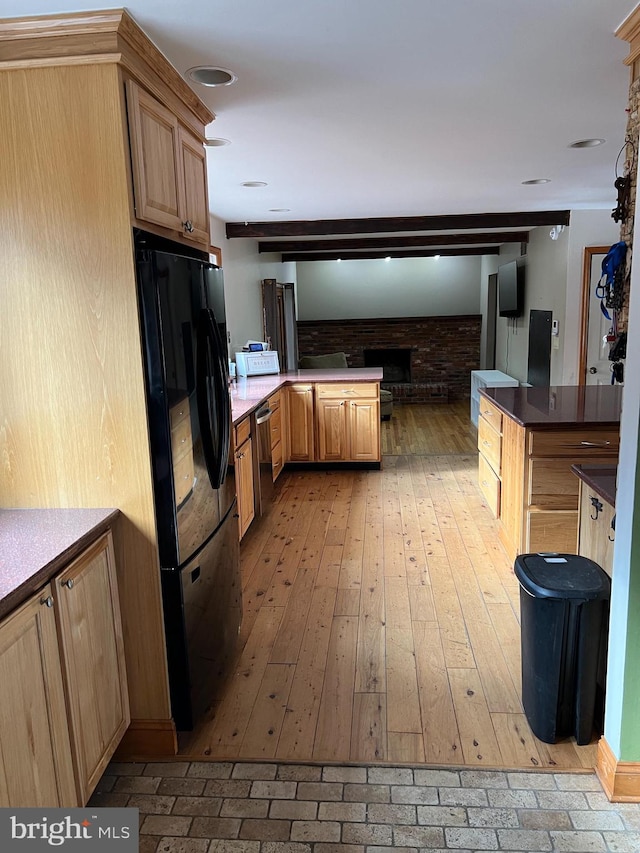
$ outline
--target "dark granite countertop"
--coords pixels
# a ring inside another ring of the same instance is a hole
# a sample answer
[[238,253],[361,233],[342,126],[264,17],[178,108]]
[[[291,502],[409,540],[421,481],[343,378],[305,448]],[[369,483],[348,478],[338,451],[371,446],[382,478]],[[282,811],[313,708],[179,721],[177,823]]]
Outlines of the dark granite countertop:
[[572,469],[576,474],[590,489],[594,491],[610,505],[615,508],[617,474],[617,466],[614,465],[582,464],[580,465],[572,465]]
[[0,511],[0,617],[4,616],[43,586],[60,570],[111,525],[120,512],[115,509],[9,509]]
[[622,387],[617,385],[594,386],[507,387],[487,388],[480,389],[480,394],[493,401],[500,410],[522,426],[540,429],[566,429],[578,427],[614,427],[619,425],[622,399]]

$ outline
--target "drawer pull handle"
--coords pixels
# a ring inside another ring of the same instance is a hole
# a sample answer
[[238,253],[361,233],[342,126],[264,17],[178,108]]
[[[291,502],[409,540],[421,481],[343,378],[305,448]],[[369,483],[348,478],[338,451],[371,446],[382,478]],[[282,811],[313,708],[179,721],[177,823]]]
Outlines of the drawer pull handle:
[[607,447],[611,445],[611,442],[608,440],[600,442],[586,441],[580,441],[580,446],[585,447]]
[[483,445],[488,447],[491,446],[491,442],[487,441],[488,440],[483,440]]
[[488,486],[488,482],[485,480],[483,480],[482,483],[482,485],[486,487]]
[[595,521],[598,518],[599,514],[603,509],[603,505],[596,496],[591,496],[590,499],[593,511],[595,509],[595,515],[591,513],[591,519]]

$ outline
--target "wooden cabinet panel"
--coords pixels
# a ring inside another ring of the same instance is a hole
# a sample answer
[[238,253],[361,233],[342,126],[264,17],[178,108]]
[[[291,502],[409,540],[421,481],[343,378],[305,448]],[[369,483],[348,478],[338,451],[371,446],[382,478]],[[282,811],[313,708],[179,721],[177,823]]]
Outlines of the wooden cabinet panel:
[[272,449],[272,468],[273,480],[275,483],[283,468],[283,452],[282,443],[280,440]]
[[349,455],[349,450],[347,437],[348,433],[348,409],[344,400],[320,398],[316,402],[316,416],[318,447],[317,458],[321,461],[345,461]]
[[287,435],[287,441],[288,461],[311,461],[315,460],[314,443],[314,405],[313,386],[296,384],[287,387],[288,426]]
[[112,539],[110,533],[104,535],[58,576],[55,583],[58,623],[64,672],[68,686],[73,759],[82,802],[87,802],[130,722],[128,695],[120,614]]
[[613,523],[615,515],[615,509],[585,484],[581,482],[581,486],[579,530],[579,554],[592,560],[604,569],[611,578],[613,566],[613,554],[615,534]]
[[499,477],[501,470],[501,446],[502,442],[501,435],[495,431],[491,425],[480,415],[478,423],[478,448],[480,453],[484,456],[495,472]]
[[500,489],[501,485],[500,480],[482,454],[479,454],[479,470],[478,474],[480,487],[489,508],[495,517],[499,517],[500,511]]
[[181,209],[183,205],[179,171],[178,122],[174,114],[133,81],[127,81],[127,105],[132,159],[135,211],[138,218],[169,228],[182,231]]
[[269,422],[270,428],[270,437],[272,450],[281,440],[282,435],[281,420],[281,413],[279,407],[272,411],[274,412]]
[[529,510],[526,515],[526,532],[523,552],[554,552],[575,554],[577,550],[577,533],[578,511],[558,510],[541,511]]
[[234,427],[234,442],[236,449],[240,447],[240,445],[244,444],[251,434],[251,422],[250,418],[246,418]]
[[0,623],[0,683],[2,687],[2,701],[0,705],[0,807],[69,807],[81,804],[75,784],[54,610],[42,602],[53,602],[54,591],[49,585]]
[[179,126],[180,161],[182,168],[182,183],[184,194],[184,222],[188,223],[184,228],[184,236],[197,242],[209,244],[209,211],[207,189],[206,162],[206,156],[204,147],[200,141],[183,127]]
[[[255,516],[255,496],[253,454],[253,441],[250,435],[236,451],[235,456],[235,466],[238,509],[239,539],[243,537]],[[246,422],[250,422],[247,417]]]
[[376,398],[371,400],[363,399],[352,400],[348,402],[349,420],[349,460],[363,462],[380,461],[380,415],[379,402]]
[[587,460],[592,461],[594,457],[605,454],[617,456],[619,445],[619,430],[591,428],[579,430],[546,430],[530,431],[529,436],[529,455],[538,457],[549,456],[553,457],[572,456],[576,463]]

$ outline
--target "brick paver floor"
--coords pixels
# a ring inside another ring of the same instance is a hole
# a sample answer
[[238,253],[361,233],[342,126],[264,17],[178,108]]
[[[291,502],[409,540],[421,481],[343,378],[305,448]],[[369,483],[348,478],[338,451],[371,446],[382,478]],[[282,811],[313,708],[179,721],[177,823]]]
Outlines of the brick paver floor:
[[378,853],[391,849],[405,853],[504,851],[544,853],[640,853],[640,804],[609,803],[594,773],[521,772],[394,767],[297,765],[276,763],[170,762],[110,764],[89,805],[135,807],[140,813],[140,853]]

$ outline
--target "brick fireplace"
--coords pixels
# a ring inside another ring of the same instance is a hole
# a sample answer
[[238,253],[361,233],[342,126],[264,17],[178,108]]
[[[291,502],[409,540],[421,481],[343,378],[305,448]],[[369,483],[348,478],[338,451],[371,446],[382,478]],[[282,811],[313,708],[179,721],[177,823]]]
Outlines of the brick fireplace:
[[382,387],[390,389],[398,402],[444,402],[468,399],[470,394],[470,372],[479,368],[481,319],[480,315],[461,315],[456,316],[297,321],[299,355],[321,355],[344,350],[350,367],[383,366]]

